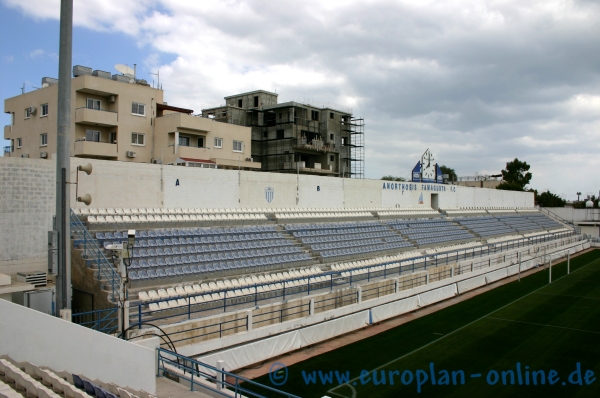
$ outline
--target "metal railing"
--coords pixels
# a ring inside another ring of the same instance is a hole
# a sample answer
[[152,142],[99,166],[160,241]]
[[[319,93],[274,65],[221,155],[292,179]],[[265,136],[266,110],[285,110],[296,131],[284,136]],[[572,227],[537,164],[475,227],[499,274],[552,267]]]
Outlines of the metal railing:
[[544,207],[539,206],[539,210],[543,213],[544,213],[554,219],[564,224],[571,225],[569,226],[575,227],[575,224],[572,222],[564,219],[555,213],[551,211]]
[[276,323],[274,322],[282,323],[287,320],[293,317],[295,318],[303,316],[308,316],[310,312],[310,303],[302,303],[295,306],[288,307],[283,309],[277,309],[275,310],[253,315],[253,326],[262,326],[263,323],[270,322]]
[[73,243],[74,247],[78,247],[79,245],[83,245],[83,251],[82,256],[86,262],[91,261],[97,265],[98,269],[98,273],[97,278],[100,282],[105,281],[109,290],[109,295],[108,299],[114,301],[118,299],[121,277],[117,272],[114,265],[107,259],[94,238],[90,234],[76,214],[70,209],[70,221],[72,234],[77,235]]
[[13,152],[14,152],[14,147],[12,146],[4,146],[4,151],[3,149],[4,154],[9,154]]
[[[243,288],[251,291],[243,294],[237,294],[242,288],[218,290],[185,296],[177,296],[137,303],[130,306],[130,325],[140,325],[144,322],[164,320],[178,321],[212,315],[219,311],[223,313],[252,305],[257,306],[267,301],[279,298],[285,300],[300,295],[308,295],[320,292],[331,291],[378,279],[386,279],[428,270],[429,268],[500,253],[511,250],[576,236],[571,230],[559,233],[542,235],[457,250],[426,255],[402,260],[355,268],[331,271],[315,275],[288,279],[284,281],[275,281],[260,283]],[[487,259],[475,262],[474,270],[492,265],[496,262]],[[181,299],[185,300],[186,305],[174,305]],[[317,282],[316,278],[326,277],[326,280]],[[266,288],[277,284],[282,286],[271,289]],[[167,303],[167,306],[160,307],[161,303]],[[152,303],[156,305],[154,309],[150,309]],[[205,296],[211,296],[208,300]]]
[[114,307],[114,308],[98,310],[74,314],[72,316],[72,322],[81,325],[103,333],[112,334],[116,333],[118,329],[118,307]]
[[256,382],[218,368],[162,348],[157,348],[157,377],[170,375],[189,382],[191,391],[209,391],[225,397],[254,397],[258,398],[267,397],[276,397],[299,398],[299,397]]

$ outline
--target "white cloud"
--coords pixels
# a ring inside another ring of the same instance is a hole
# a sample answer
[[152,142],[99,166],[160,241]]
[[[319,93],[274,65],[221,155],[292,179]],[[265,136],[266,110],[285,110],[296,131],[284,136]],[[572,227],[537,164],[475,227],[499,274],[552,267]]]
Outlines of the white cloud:
[[12,55],[7,55],[3,57],[3,60],[8,63],[12,63],[14,60],[14,56]]
[[[572,162],[595,158],[598,148],[600,120],[600,57],[597,52],[600,42],[600,4],[582,0],[541,0],[523,1],[466,0],[449,2],[429,1],[284,1],[272,2],[228,0],[216,1],[150,0],[124,10],[122,2],[114,0],[75,2],[75,24],[103,32],[119,31],[129,35],[149,50],[144,67],[159,72],[168,102],[193,109],[222,101],[223,96],[255,89],[277,90],[281,101],[308,98],[316,102],[336,102],[351,108],[366,121],[367,176],[374,178],[387,174],[407,175],[422,152],[429,146],[440,162],[455,168],[460,176],[479,171],[498,172],[510,158],[520,157],[532,165],[534,187],[550,187],[557,192],[596,189],[600,184],[598,174],[577,172]],[[33,18],[58,18],[59,0],[3,1]],[[174,61],[160,65],[162,53],[174,55]]]
[[45,55],[45,51],[41,49],[35,49],[29,53],[29,56],[32,58],[37,58],[42,56]]

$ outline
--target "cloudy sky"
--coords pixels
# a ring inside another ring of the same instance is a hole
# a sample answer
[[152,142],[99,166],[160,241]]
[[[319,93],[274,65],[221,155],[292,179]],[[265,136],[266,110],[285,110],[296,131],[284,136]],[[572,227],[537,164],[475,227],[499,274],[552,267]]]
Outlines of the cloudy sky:
[[[73,63],[113,72],[115,63],[138,64],[138,76],[156,82],[158,70],[168,103],[200,111],[204,107],[222,102],[224,96],[257,89],[277,91],[280,101],[307,99],[352,108],[355,115],[365,118],[366,176],[373,179],[389,174],[407,177],[423,151],[429,147],[440,163],[454,168],[460,176],[500,173],[506,162],[517,157],[532,165],[534,189],[549,190],[571,199],[577,191],[598,194],[600,182],[600,3],[594,0],[523,0],[371,1],[236,1],[148,0],[134,4],[120,0],[75,0]],[[0,47],[0,93],[4,99],[19,94],[24,83],[27,92],[40,86],[42,76],[57,77],[59,0],[0,0],[0,21],[3,37]]]

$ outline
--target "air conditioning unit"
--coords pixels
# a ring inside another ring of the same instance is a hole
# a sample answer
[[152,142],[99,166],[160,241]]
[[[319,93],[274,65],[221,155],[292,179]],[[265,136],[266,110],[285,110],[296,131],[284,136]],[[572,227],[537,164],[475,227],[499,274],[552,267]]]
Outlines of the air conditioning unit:
[[130,158],[134,158],[136,157],[136,153],[132,151],[127,151],[126,154],[127,157]]
[[17,272],[17,281],[19,282],[32,284],[36,287],[42,287],[47,285],[47,276],[46,272],[36,271],[32,272]]
[[249,162],[253,162],[253,158],[249,157],[251,158],[246,158],[245,161]]
[[162,160],[160,159],[153,159],[152,162],[154,164],[162,164]]
[[48,154],[47,156],[47,152],[40,152],[40,158],[47,158]]
[[37,112],[37,108],[34,106],[33,106],[29,108],[30,112],[31,115],[35,115]]
[[19,157],[24,158],[29,158],[29,154],[21,154],[21,156]]
[[116,96],[114,95],[110,95],[108,98],[108,102],[111,103],[115,103],[116,101]]

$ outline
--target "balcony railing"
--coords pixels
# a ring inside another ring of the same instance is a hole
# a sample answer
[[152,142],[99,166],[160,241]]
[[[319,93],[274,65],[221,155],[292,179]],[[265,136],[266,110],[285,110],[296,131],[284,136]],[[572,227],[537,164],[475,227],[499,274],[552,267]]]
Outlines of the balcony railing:
[[109,111],[103,110],[93,109],[85,107],[81,107],[76,109],[75,114],[75,123],[82,124],[89,124],[97,126],[117,126],[118,122],[118,113],[113,111]]
[[4,146],[4,153],[5,155],[14,152],[14,147],[12,146]]
[[111,158],[118,158],[117,145],[110,143],[90,141],[81,140],[75,142],[75,147],[74,156],[83,157]]

